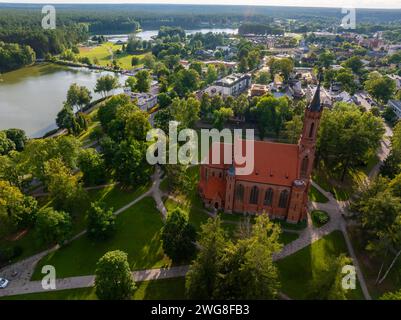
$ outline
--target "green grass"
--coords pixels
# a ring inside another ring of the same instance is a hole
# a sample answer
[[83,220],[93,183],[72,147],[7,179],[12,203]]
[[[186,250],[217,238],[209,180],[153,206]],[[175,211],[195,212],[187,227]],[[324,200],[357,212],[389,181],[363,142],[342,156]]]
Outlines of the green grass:
[[[357,227],[353,226],[348,228],[348,232],[357,257],[368,288],[369,292],[373,299],[377,299],[387,292],[393,292],[401,290],[401,261],[399,258],[396,262],[386,278],[381,284],[376,284],[376,278],[383,262],[383,258],[375,257],[365,249],[365,245],[362,239],[362,232]],[[393,255],[390,255],[385,261],[384,269],[387,269],[393,259]]]
[[[343,236],[340,231],[335,231],[295,253],[277,262],[283,292],[293,299],[304,299],[311,298],[309,295],[311,282],[326,266],[327,261],[334,259],[343,253],[348,255],[346,244]],[[364,299],[358,282],[357,280],[357,288],[348,292],[349,299]]]
[[192,166],[187,169],[187,173],[191,182],[191,189],[184,194],[176,195],[176,200],[169,198],[166,199],[164,203],[167,209],[170,213],[175,207],[180,207],[189,213],[189,221],[199,230],[201,224],[206,222],[209,216],[205,211],[202,201],[199,195],[197,187],[199,180],[199,166]]
[[282,244],[286,245],[294,241],[299,238],[299,235],[295,233],[286,232],[282,232],[280,235],[279,240]]
[[111,238],[104,241],[95,241],[90,239],[85,235],[56,251],[51,253],[41,260],[36,268],[32,278],[34,280],[39,280],[42,276],[40,272],[43,265],[52,265],[56,268],[57,276],[60,278],[83,275],[89,275],[94,274],[97,261],[107,252],[113,250],[120,250],[125,251],[128,255],[128,260],[132,270],[137,270],[161,267],[170,265],[170,261],[165,257],[162,249],[160,237],[161,228],[163,224],[159,213],[152,198],[147,197],[136,204],[119,215],[116,220],[116,234]]
[[324,166],[325,165],[321,162],[318,167],[313,173],[313,180],[322,188],[326,191],[331,192],[336,199],[340,201],[344,201],[349,200],[350,196],[356,191],[361,183],[365,182],[368,177],[368,174],[377,163],[378,161],[378,156],[374,153],[369,155],[365,165],[357,167],[358,168],[349,169],[345,176],[344,181],[341,181],[341,172],[337,169],[332,170]]
[[[80,57],[88,57],[93,64],[96,57],[100,66],[111,66],[112,63],[111,58],[111,50],[114,55],[114,57],[117,61],[119,66],[124,69],[132,69],[131,61],[133,56],[136,56],[143,59],[144,54],[134,55],[123,53],[117,55],[116,52],[118,49],[122,50],[122,45],[114,44],[110,42],[106,42],[98,46],[92,47],[80,47]],[[140,67],[140,65],[134,67]]]
[[315,202],[322,203],[326,203],[330,200],[316,188],[315,188],[312,184],[309,190],[309,200]]
[[[166,279],[151,281],[146,281],[137,283],[137,289],[131,298],[134,300],[178,300],[185,299],[185,278],[172,278],[170,279]],[[82,288],[38,293],[34,293],[3,297],[0,300],[98,300],[93,286],[88,288]]]
[[[86,213],[90,203],[99,200],[103,201],[107,207],[113,208],[114,211],[124,206],[148,190],[149,185],[140,186],[133,190],[122,190],[117,184],[108,186],[105,188],[97,190],[92,190],[88,191],[89,198],[81,204],[73,213],[73,228],[72,233],[73,235],[77,234],[86,228],[86,221],[87,217]],[[50,245],[43,244],[38,240],[34,229],[31,229],[19,239],[14,241],[6,240],[0,240],[0,247],[13,247],[18,246],[22,248],[22,254],[11,262],[16,262],[33,255],[45,249]],[[49,201],[48,197],[39,197],[38,201],[41,207],[51,206],[51,201]]]

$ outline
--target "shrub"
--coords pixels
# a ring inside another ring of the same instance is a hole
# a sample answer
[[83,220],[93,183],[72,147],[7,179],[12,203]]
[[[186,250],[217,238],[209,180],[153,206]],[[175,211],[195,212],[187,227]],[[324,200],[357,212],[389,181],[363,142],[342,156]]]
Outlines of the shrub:
[[313,225],[316,227],[320,227],[324,225],[328,222],[330,218],[327,212],[320,210],[313,210],[311,214]]

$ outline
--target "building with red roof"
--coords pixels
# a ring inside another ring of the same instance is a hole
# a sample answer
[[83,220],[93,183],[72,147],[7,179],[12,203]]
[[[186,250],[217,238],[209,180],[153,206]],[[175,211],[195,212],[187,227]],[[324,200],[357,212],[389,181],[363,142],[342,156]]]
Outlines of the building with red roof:
[[[288,144],[260,141],[254,141],[253,170],[250,174],[244,175],[238,174],[240,166],[234,161],[223,161],[225,147],[232,149],[231,145],[217,143],[212,146],[209,152],[209,161],[201,165],[200,174],[199,192],[206,207],[223,210],[227,212],[250,213],[256,214],[266,212],[273,218],[285,219],[290,222],[296,223],[302,220],[306,219],[307,211],[308,193],[315,152],[317,133],[322,111],[320,100],[320,83],[310,104],[306,109],[303,128],[298,144]],[[213,154],[220,150],[220,161],[212,161]],[[242,139],[242,150],[246,150],[246,141]]]

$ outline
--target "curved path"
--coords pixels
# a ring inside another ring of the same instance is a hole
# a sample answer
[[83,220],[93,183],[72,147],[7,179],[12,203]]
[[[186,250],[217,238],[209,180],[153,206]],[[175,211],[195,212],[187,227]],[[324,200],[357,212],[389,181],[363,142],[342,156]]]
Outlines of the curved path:
[[[326,203],[322,203],[310,202],[310,210],[325,210],[330,216],[330,220],[327,224],[320,228],[314,228],[309,215],[308,216],[308,223],[306,228],[300,232],[299,238],[288,244],[278,253],[272,258],[276,261],[284,258],[306,247],[335,230],[339,230],[343,233],[348,249],[350,255],[356,268],[357,274],[365,299],[371,299],[368,291],[355,254],[348,236],[346,229],[346,223],[342,216],[348,203],[336,200],[331,193],[327,192],[314,182],[311,183],[330,200]],[[40,281],[30,281],[31,276],[35,266],[39,260],[51,252],[58,249],[58,245],[34,256],[7,267],[1,270],[1,274],[7,278],[12,279],[8,288],[0,290],[0,296],[4,296],[44,291]],[[161,169],[157,166],[152,178],[153,182],[151,188],[140,196],[115,212],[116,215],[126,210],[145,197],[150,196],[154,198],[157,207],[165,221],[167,211],[162,200],[162,193],[160,189],[161,175]],[[153,280],[185,276],[189,266],[183,266],[166,269],[152,269],[132,272],[137,281]],[[79,277],[73,277],[57,280],[57,290],[87,287],[93,286],[94,276],[81,276]],[[86,233],[86,230],[69,240],[72,241]],[[17,277],[13,279],[12,274],[14,271],[18,271]]]
[[[11,280],[9,286],[5,289],[0,290],[0,296],[4,296],[16,294],[15,292],[26,292],[20,288],[31,288],[30,284],[33,283],[32,288],[38,288],[38,284],[34,281],[30,281],[36,265],[41,259],[50,253],[59,249],[60,245],[56,245],[35,255],[0,269],[0,275],[5,278]],[[158,209],[162,215],[163,221],[166,218],[167,212],[162,200],[162,194],[159,187],[161,180],[160,178],[161,174],[161,169],[157,166],[152,178],[152,185],[150,189],[113,213],[115,216],[125,211],[146,197],[151,196],[154,198]],[[86,234],[87,230],[82,231],[67,241],[66,244]],[[43,290],[40,285],[39,291],[29,291],[32,292],[38,292]],[[77,280],[71,280],[72,284],[77,283]],[[147,272],[147,269],[141,272]],[[74,286],[69,287],[74,289]],[[70,278],[75,279],[76,277]]]

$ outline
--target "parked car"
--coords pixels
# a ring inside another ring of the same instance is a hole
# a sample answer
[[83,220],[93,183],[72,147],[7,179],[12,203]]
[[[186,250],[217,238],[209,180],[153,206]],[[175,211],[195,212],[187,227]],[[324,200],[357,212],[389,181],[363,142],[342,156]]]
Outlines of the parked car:
[[4,289],[8,286],[9,282],[7,279],[1,278],[0,279],[0,289]]

